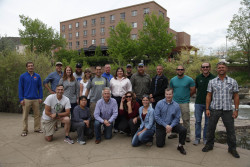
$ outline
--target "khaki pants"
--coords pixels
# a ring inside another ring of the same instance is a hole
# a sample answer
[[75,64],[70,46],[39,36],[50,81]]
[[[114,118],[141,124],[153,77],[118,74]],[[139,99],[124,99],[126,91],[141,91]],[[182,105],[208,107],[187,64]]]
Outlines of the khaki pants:
[[190,137],[190,114],[189,103],[182,103],[184,104],[179,104],[181,111],[182,118],[183,122],[183,126],[187,129],[187,137]]
[[97,102],[90,102],[90,112],[92,120],[94,120],[94,114],[96,103]]
[[34,115],[34,130],[36,131],[40,130],[40,118],[39,107],[39,103],[38,99],[32,100],[24,99],[25,105],[24,103],[23,110],[23,132],[28,132],[28,115],[31,107],[32,107]]

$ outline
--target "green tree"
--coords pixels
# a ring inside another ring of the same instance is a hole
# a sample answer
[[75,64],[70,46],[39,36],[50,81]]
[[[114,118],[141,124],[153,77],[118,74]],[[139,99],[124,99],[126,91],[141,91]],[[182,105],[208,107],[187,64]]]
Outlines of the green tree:
[[11,38],[11,37],[4,36],[6,37],[4,37],[0,36],[0,52],[6,52],[15,50],[15,43]]
[[28,17],[23,15],[19,15],[21,24],[24,26],[24,30],[19,29],[19,36],[20,34],[22,44],[27,45],[31,52],[35,51],[39,53],[44,52],[48,53],[53,49],[59,47],[65,47],[66,45],[66,40],[60,36],[58,32],[54,32],[56,31],[51,27],[48,28],[47,25],[38,19],[34,20]]
[[141,53],[148,56],[150,61],[152,62],[156,62],[160,60],[162,58],[166,58],[169,53],[171,53],[172,49],[176,47],[175,42],[173,39],[173,34],[169,33],[168,34],[169,23],[164,19],[162,15],[157,16],[157,15],[153,13],[150,15],[146,15],[145,17],[143,29],[139,32],[139,42]]
[[238,47],[244,51],[244,54],[240,55],[238,56],[240,56],[248,62],[248,66],[249,70],[247,71],[250,71],[250,36],[249,32],[250,28],[250,1],[248,0],[242,0],[241,3],[242,7],[239,8],[238,14],[234,14],[233,18],[230,22],[229,26],[227,30],[227,35],[229,40],[233,40],[236,41]]
[[138,46],[137,40],[136,40],[131,39],[131,37],[130,33],[132,29],[130,25],[129,27],[123,20],[121,20],[114,29],[110,29],[110,36],[107,40],[108,46],[109,47],[108,52],[110,56],[113,60],[116,63],[120,65],[124,64],[126,61],[128,62],[136,56],[137,56]]
[[232,47],[230,47],[227,52],[227,57],[226,59],[230,64],[234,62],[245,63],[244,53],[240,50],[242,49],[239,49],[234,46]]
[[102,56],[102,54],[101,47],[99,46],[97,46],[95,50],[95,56]]

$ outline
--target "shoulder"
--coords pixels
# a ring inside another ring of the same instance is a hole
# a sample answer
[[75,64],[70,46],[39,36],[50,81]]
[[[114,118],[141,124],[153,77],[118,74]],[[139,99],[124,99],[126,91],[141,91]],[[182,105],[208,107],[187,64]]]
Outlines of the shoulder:
[[64,95],[62,97],[63,101],[67,101],[70,102],[69,98]]

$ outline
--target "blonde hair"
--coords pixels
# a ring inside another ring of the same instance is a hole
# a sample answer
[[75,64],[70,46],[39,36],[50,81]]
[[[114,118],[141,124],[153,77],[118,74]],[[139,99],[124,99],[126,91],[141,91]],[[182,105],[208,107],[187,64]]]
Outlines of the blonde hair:
[[[84,76],[82,78],[84,83],[88,82],[88,81],[92,76],[92,74],[89,68],[86,68],[84,72]],[[86,73],[89,72],[90,72],[90,78],[88,80],[86,77]]]

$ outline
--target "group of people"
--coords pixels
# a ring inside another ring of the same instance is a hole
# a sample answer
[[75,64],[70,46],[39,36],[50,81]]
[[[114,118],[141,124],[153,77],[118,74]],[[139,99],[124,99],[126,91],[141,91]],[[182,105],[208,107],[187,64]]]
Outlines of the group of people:
[[[20,102],[23,107],[23,131],[21,136],[27,136],[28,132],[28,114],[31,107],[34,113],[34,131],[40,133],[44,133],[46,141],[52,141],[56,129],[57,121],[62,121],[65,132],[65,137],[64,141],[70,144],[75,143],[69,135],[70,131],[77,131],[77,142],[80,144],[86,144],[86,139],[90,139],[95,135],[95,143],[100,144],[102,133],[105,139],[112,139],[112,133],[124,133],[131,137],[131,143],[134,147],[143,144],[151,147],[155,134],[156,144],[157,147],[164,147],[167,133],[170,140],[179,136],[179,140],[177,148],[183,155],[187,154],[184,148],[185,142],[190,142],[190,112],[189,107],[190,99],[196,92],[195,109],[195,136],[194,145],[200,144],[202,127],[202,118],[204,113],[205,121],[203,131],[203,141],[204,145],[203,152],[207,152],[213,149],[215,129],[219,118],[221,117],[226,128],[227,132],[228,152],[237,158],[241,157],[236,150],[236,139],[234,129],[234,119],[238,117],[239,104],[238,85],[236,81],[227,75],[227,65],[223,62],[219,62],[216,67],[218,75],[217,77],[210,73],[211,67],[210,63],[206,62],[201,64],[201,74],[194,79],[184,74],[186,69],[181,65],[177,66],[176,71],[177,75],[170,80],[163,74],[163,66],[159,64],[156,68],[157,74],[151,79],[149,75],[145,73],[145,67],[143,63],[138,64],[136,73],[132,74],[132,64],[127,64],[126,73],[122,67],[117,68],[114,76],[110,73],[111,69],[110,65],[106,64],[104,68],[105,72],[102,74],[102,66],[95,66],[95,76],[92,77],[91,69],[87,69],[83,72],[81,63],[77,63],[75,71],[68,65],[62,73],[62,62],[56,62],[56,71],[49,74],[43,82],[44,87],[51,93],[44,101],[45,107],[40,124],[39,106],[43,98],[42,83],[39,74],[34,72],[34,64],[28,61],[26,65],[27,72],[20,76],[19,85],[19,96]],[[234,102],[235,108],[232,108],[232,98]],[[182,117],[182,124],[179,122]]]

